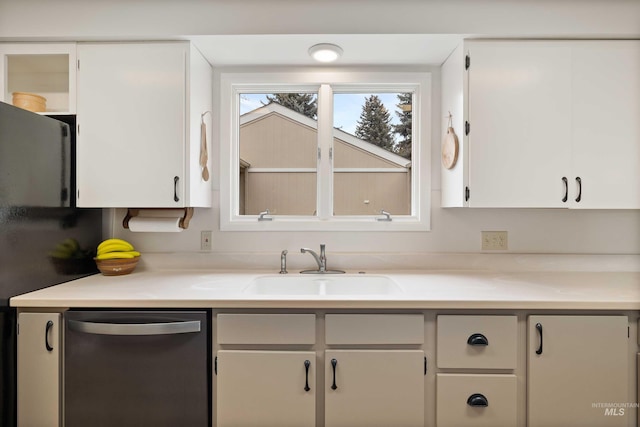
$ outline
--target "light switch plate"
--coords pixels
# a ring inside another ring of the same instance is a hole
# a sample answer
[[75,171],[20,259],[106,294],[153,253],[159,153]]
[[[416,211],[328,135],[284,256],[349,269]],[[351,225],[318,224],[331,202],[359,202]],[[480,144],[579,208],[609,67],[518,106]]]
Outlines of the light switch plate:
[[482,250],[502,250],[506,251],[508,248],[508,231],[481,231],[482,243]]

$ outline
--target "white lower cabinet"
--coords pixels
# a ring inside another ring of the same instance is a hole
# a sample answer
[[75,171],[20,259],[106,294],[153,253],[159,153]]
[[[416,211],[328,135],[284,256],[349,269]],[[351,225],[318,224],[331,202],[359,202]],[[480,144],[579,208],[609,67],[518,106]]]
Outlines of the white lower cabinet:
[[[518,399],[517,374],[518,324],[516,315],[437,315],[437,365],[439,369],[458,370],[438,373],[436,383],[436,427],[510,427],[518,425]],[[498,369],[502,373],[494,373]]]
[[316,425],[316,411],[315,351],[242,351],[222,350],[217,353],[217,427],[224,427],[311,427]]
[[629,424],[629,408],[625,411],[606,405],[630,402],[628,394],[629,386],[629,325],[627,316],[541,316],[529,316],[528,325],[529,336],[527,385],[528,389],[528,427],[551,427],[555,426],[570,427],[602,427],[625,426]]
[[517,379],[516,375],[492,374],[437,374],[437,394],[436,411],[438,427],[511,427],[517,425]]
[[17,369],[17,405],[18,427],[56,427],[61,426],[61,360],[62,356],[61,345],[61,313],[21,313],[18,318]]
[[413,427],[424,426],[424,352],[420,350],[326,350],[325,355],[325,427],[385,427],[389,426],[400,427]]

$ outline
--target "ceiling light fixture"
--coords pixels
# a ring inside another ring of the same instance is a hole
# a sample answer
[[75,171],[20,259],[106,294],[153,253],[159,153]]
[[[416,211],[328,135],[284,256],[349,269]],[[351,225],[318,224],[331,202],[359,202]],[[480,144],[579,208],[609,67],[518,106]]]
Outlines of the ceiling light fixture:
[[324,43],[320,43],[322,44],[317,44],[309,48],[309,54],[315,61],[327,63],[336,61],[342,55],[343,51],[340,47],[334,44]]

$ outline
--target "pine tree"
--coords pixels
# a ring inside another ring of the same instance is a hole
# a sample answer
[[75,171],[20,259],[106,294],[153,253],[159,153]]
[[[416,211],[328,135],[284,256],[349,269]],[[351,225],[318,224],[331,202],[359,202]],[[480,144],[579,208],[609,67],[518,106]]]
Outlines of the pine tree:
[[412,140],[412,113],[411,109],[412,101],[412,93],[401,93],[397,95],[399,102],[397,105],[400,111],[396,111],[396,115],[399,117],[400,123],[396,125],[393,125],[393,132],[399,135],[402,139],[398,141],[395,147],[395,152],[401,156],[411,160]]
[[393,150],[394,143],[392,135],[392,126],[389,112],[382,103],[380,99],[377,95],[372,95],[365,99],[361,114],[356,126],[355,135],[359,138],[390,151]]
[[276,93],[272,95],[266,95],[267,100],[271,103],[276,103],[302,114],[312,119],[316,120],[317,114],[317,98],[315,94],[303,93]]

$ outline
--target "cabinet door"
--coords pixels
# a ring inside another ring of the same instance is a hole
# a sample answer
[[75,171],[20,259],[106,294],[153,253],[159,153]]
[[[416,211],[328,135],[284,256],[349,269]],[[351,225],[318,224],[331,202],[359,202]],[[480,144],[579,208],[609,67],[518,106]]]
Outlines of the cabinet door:
[[592,427],[628,426],[628,415],[621,414],[619,408],[607,408],[598,404],[628,402],[629,377],[627,368],[629,356],[628,319],[624,316],[530,316],[528,323],[529,336],[528,357],[528,427],[564,426]]
[[[640,45],[640,41],[624,41],[592,41],[578,42],[572,47],[573,69],[572,105],[573,109],[572,128],[572,172],[570,178],[572,192],[571,197],[572,208],[609,208],[640,209],[640,119]],[[576,200],[581,185],[580,200]],[[581,184],[575,182],[579,176]]]
[[424,427],[424,352],[416,350],[331,350],[325,352],[325,427],[386,427],[390,426],[401,427]]
[[221,350],[217,354],[217,427],[241,427],[310,427],[315,425],[315,400],[316,392],[315,371],[315,353],[302,351],[231,351]]
[[144,43],[114,44],[83,44],[78,46],[79,69],[78,73],[77,204],[81,207],[184,207],[186,78],[187,45],[180,43]]
[[570,48],[567,44],[546,42],[499,41],[468,43],[470,65],[468,75],[468,117],[470,132],[468,137],[469,157],[469,207],[567,207],[564,201],[565,187],[562,177],[567,177],[570,158],[571,76]]
[[61,345],[61,315],[56,313],[21,313],[18,318],[17,377],[17,399],[18,427],[56,427],[61,425],[60,397],[61,383],[60,379]]

